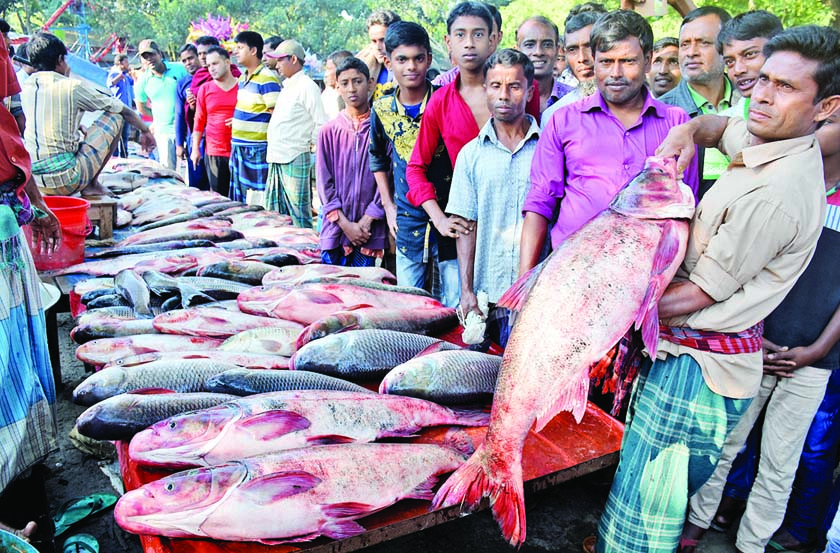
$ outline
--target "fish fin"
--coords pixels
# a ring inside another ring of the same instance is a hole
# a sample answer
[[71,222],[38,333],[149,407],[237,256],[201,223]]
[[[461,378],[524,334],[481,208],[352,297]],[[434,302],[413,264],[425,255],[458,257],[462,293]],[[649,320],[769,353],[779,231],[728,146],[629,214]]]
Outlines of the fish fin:
[[405,496],[406,499],[415,499],[431,501],[434,497],[433,489],[439,480],[438,475],[432,475]]
[[356,304],[349,307],[342,309],[342,311],[348,311],[364,309],[371,308],[375,308],[375,306],[368,304]]
[[321,529],[323,535],[333,539],[342,539],[358,535],[366,532],[366,529],[357,523],[351,520],[339,520],[335,521],[331,521],[323,525]]
[[289,471],[274,473],[250,480],[239,488],[249,494],[249,499],[259,504],[270,504],[282,499],[290,497],[310,490],[320,483],[321,479],[311,473],[303,471]]
[[484,411],[476,409],[451,409],[451,410],[455,416],[455,420],[451,424],[463,426],[486,426],[489,424],[490,414]]
[[307,438],[307,445],[321,445],[344,444],[357,442],[357,440],[350,437],[338,435],[323,435],[319,436],[314,436]]
[[442,340],[431,344],[422,350],[413,357],[418,358],[427,355],[443,351],[451,350],[450,344]]
[[342,519],[346,518],[359,517],[373,512],[377,509],[373,505],[356,502],[344,502],[325,505],[322,508],[322,513],[329,518]]
[[545,266],[545,260],[521,276],[502,296],[496,305],[499,307],[504,307],[514,312],[521,311],[528,296],[544,266]]
[[566,387],[558,393],[553,402],[550,404],[539,413],[535,422],[534,432],[539,432],[559,413],[565,411],[570,411],[579,424],[586,410],[589,385],[590,381],[589,376],[589,366],[586,369],[580,372],[576,380],[572,378],[571,385]]
[[450,428],[445,434],[442,440],[442,445],[453,449],[466,456],[471,456],[475,451],[475,445],[469,434],[462,429],[458,428]]
[[671,220],[667,220],[662,223],[662,234],[654,257],[649,285],[635,318],[635,328],[641,330],[643,342],[647,351],[654,358],[657,350],[659,332],[658,311],[658,302],[672,278],[675,269],[674,265],[680,263],[684,250],[680,239],[679,222]]
[[289,411],[275,410],[248,417],[242,420],[238,425],[244,430],[254,435],[255,439],[266,440],[271,440],[290,433],[308,428],[311,424],[308,419],[296,413]]
[[489,455],[483,443],[471,457],[444,482],[432,501],[432,509],[460,505],[465,511],[471,511],[477,508],[483,497],[489,497],[492,512],[501,529],[504,536],[512,546],[518,546],[524,541],[526,536],[524,495],[521,462],[521,452],[513,452],[510,457],[503,458]]
[[340,298],[332,293],[315,290],[301,290],[306,301],[316,304],[328,304],[341,303]]
[[145,395],[171,394],[179,393],[174,390],[162,388],[141,388],[127,393]]

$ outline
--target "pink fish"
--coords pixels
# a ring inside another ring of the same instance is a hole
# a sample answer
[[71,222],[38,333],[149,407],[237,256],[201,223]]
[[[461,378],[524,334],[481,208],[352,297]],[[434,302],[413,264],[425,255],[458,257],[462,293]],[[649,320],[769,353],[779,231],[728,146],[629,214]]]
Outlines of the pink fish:
[[156,330],[163,333],[221,338],[226,338],[250,329],[272,327],[281,327],[298,333],[303,329],[302,325],[292,321],[264,316],[259,316],[223,309],[218,309],[210,307],[195,308],[169,311],[155,317],[153,325]]
[[302,331],[297,340],[298,348],[313,340],[332,334],[349,330],[370,329],[393,330],[418,334],[436,335],[454,328],[458,325],[458,318],[455,309],[444,307],[433,309],[414,309],[408,310],[370,307],[361,307],[350,310],[336,312],[310,324]]
[[411,498],[429,500],[438,476],[453,471],[463,462],[463,454],[445,446],[416,444],[345,444],[319,446],[241,460],[213,467],[185,471],[145,485],[122,496],[115,508],[115,519],[122,528],[132,533],[180,537],[201,537],[230,541],[258,541],[269,543],[308,541],[322,534],[337,540],[365,532],[355,520],[388,507],[400,500]]
[[283,356],[219,350],[202,351],[151,352],[122,358],[106,364],[103,368],[107,368],[111,366],[134,366],[162,360],[193,359],[211,359],[219,362],[248,368],[261,369],[289,369],[289,358]]
[[262,285],[283,285],[287,287],[293,287],[302,283],[321,277],[333,277],[361,279],[390,284],[396,284],[396,279],[394,275],[385,269],[377,267],[348,267],[320,264],[295,265],[277,268],[263,276]]
[[387,291],[343,284],[331,284],[309,283],[291,290],[278,286],[270,286],[256,287],[241,293],[237,300],[240,308],[243,312],[292,320],[307,325],[336,312],[360,305],[375,307],[407,310],[420,309],[439,309],[444,306],[436,300],[425,296]]
[[483,497],[489,497],[492,510],[505,538],[514,546],[520,545],[526,537],[522,468],[522,447],[532,426],[537,433],[561,411],[571,411],[579,422],[586,409],[590,366],[599,361],[632,326],[641,331],[648,354],[655,357],[658,337],[658,301],[683,259],[688,235],[688,220],[694,212],[694,198],[689,188],[676,180],[675,161],[650,157],[643,170],[613,201],[611,206],[570,237],[545,262],[521,278],[498,303],[520,312],[507,346],[500,371],[486,439],[467,463],[444,484],[433,501],[435,507],[461,504],[467,509],[475,508]]
[[116,248],[134,244],[140,244],[171,240],[171,236],[194,231],[214,231],[222,229],[229,229],[233,226],[230,222],[222,219],[214,219],[205,218],[201,219],[178,223],[145,231],[135,233],[116,244]]
[[244,253],[240,251],[229,251],[218,248],[192,248],[174,252],[168,255],[163,255],[159,252],[154,253],[134,254],[125,255],[113,258],[86,262],[74,265],[48,273],[53,276],[68,274],[83,273],[96,276],[115,275],[125,269],[133,269],[138,273],[142,273],[148,270],[154,270],[169,274],[176,274],[196,267],[200,264],[210,264],[227,260],[240,259],[244,257]]
[[102,365],[125,357],[153,352],[199,350],[211,350],[217,348],[223,340],[203,337],[153,334],[144,334],[124,337],[99,339],[88,342],[78,347],[76,351],[76,356],[80,361],[93,365]]

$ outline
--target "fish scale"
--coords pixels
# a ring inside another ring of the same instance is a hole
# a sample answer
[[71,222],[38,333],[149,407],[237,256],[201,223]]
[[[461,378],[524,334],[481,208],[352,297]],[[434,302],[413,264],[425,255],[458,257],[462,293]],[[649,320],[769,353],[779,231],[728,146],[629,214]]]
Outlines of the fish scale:
[[387,330],[354,330],[328,336],[308,343],[301,347],[292,358],[291,367],[297,370],[306,370],[351,379],[371,379],[383,376],[394,367],[407,361],[433,344],[441,344],[442,349],[459,349],[455,345],[446,343],[438,339],[410,333]]
[[214,392],[233,394],[240,396],[290,390],[326,390],[349,391],[364,393],[373,393],[365,388],[344,380],[317,373],[306,371],[232,369],[211,378],[207,381],[207,389]]

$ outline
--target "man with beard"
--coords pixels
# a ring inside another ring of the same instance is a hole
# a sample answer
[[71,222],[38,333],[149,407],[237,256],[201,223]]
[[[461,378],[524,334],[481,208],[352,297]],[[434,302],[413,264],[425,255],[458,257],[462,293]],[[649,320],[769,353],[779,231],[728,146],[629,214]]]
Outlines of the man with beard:
[[676,87],[679,83],[681,79],[681,75],[679,65],[679,43],[678,39],[671,37],[666,37],[655,41],[653,48],[653,54],[651,70],[648,73],[648,83],[650,90],[654,96],[658,98]]
[[[683,108],[692,118],[704,114],[717,114],[735,105],[740,97],[739,93],[731,84],[724,71],[723,57],[717,50],[717,38],[722,28],[732,17],[722,8],[714,6],[703,6],[688,13],[682,21],[679,36],[679,60],[682,79],[676,88],[660,97],[661,102]],[[698,158],[701,169],[701,181],[698,199],[702,198],[718,177],[727,168],[729,161],[717,148],[698,150]]]
[[595,81],[592,50],[590,42],[590,37],[594,24],[606,11],[601,4],[588,2],[577,6],[571,11],[565,22],[565,42],[566,62],[578,83],[576,89],[561,98],[542,113],[541,122],[543,129],[551,117],[559,108],[590,96],[594,93],[597,87]]
[[[462,217],[474,226],[474,231],[459,236],[456,241],[461,287],[460,305],[464,315],[473,312],[489,321],[489,337],[504,347],[508,337],[507,310],[491,308],[484,314],[478,306],[476,291],[486,291],[491,306],[497,303],[506,290],[518,279],[519,249],[522,220],[520,213],[529,185],[530,167],[539,136],[537,120],[525,112],[530,97],[537,92],[533,86],[534,66],[526,55],[514,49],[504,49],[493,54],[484,65],[487,105],[492,115],[476,137],[464,146],[455,166],[447,212]],[[550,69],[553,51],[545,63]]]
[[[594,74],[598,89],[592,96],[558,111],[544,125],[531,168],[531,186],[522,210],[525,217],[520,248],[520,275],[538,264],[550,230],[551,246],[556,248],[570,235],[607,207],[619,190],[642,170],[646,157],[650,156],[672,127],[687,121],[688,117],[681,109],[668,106],[654,99],[645,85],[645,76],[650,64],[653,38],[651,27],[642,16],[632,11],[615,11],[600,17],[592,28],[595,57]],[[694,163],[687,170],[683,181],[695,191],[697,186],[697,167]]]

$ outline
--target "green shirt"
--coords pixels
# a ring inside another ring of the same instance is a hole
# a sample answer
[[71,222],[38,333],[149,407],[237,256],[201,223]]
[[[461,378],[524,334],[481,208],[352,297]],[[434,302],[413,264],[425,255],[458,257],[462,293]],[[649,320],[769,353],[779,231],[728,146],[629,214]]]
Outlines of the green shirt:
[[163,75],[157,75],[150,70],[146,70],[135,85],[135,99],[141,103],[150,100],[155,133],[175,134],[175,127],[174,122],[177,98],[176,94],[177,82],[188,74],[183,65],[164,62],[166,69]]
[[[732,107],[732,87],[730,81],[725,78],[725,88],[723,98],[719,104],[715,106],[692,88],[690,84],[686,83],[689,92],[696,106],[701,110],[703,114],[721,114]],[[717,149],[713,148],[707,148],[705,154],[702,175],[702,180],[717,180],[721,174],[725,171],[729,164],[729,159]]]

